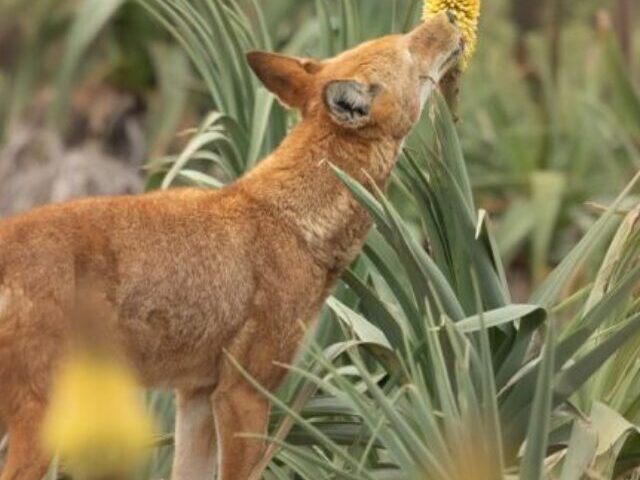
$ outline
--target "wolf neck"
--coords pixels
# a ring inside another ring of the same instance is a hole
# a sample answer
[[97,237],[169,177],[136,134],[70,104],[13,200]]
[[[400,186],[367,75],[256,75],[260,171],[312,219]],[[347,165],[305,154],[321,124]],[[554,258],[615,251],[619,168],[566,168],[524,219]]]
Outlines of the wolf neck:
[[397,159],[401,143],[399,139],[381,138],[364,140],[354,135],[346,135],[331,128],[321,130],[314,124],[302,122],[290,134],[276,151],[262,162],[241,181],[246,192],[261,204],[265,204],[291,226],[307,245],[318,263],[337,274],[350,263],[361,248],[371,223],[369,216],[337,178],[330,165],[335,165],[357,181],[367,186],[373,181],[381,188],[385,187],[391,171]]

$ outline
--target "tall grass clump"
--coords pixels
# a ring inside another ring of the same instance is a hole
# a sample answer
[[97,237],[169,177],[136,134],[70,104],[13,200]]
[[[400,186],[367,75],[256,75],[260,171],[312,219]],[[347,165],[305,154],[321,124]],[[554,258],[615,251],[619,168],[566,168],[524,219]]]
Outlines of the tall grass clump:
[[[453,122],[442,99],[436,99],[434,128],[438,135],[432,149],[405,155],[399,166],[401,178],[423,215],[422,236],[411,231],[381,192],[371,192],[337,172],[345,184],[369,210],[377,224],[360,259],[343,278],[350,294],[327,302],[345,337],[329,346],[311,345],[314,360],[312,369],[292,368],[292,373],[306,379],[292,408],[270,395],[285,417],[271,440],[281,448],[268,467],[276,479],[284,471],[307,479],[338,473],[339,478],[436,478],[440,479],[551,478],[577,478],[598,473],[607,479],[632,467],[632,443],[638,440],[635,414],[629,410],[640,398],[631,384],[636,375],[640,321],[636,289],[640,281],[640,268],[635,260],[639,242],[634,210],[621,225],[616,213],[631,185],[524,304],[512,304],[487,215],[477,212],[464,193],[464,180],[451,173],[464,171]],[[575,295],[567,299],[563,292],[582,274],[584,265],[595,262],[601,268],[595,277],[582,279]],[[618,231],[605,256],[596,255]],[[584,439],[601,439],[598,448],[591,449]],[[428,239],[428,252],[423,248],[422,238]]]

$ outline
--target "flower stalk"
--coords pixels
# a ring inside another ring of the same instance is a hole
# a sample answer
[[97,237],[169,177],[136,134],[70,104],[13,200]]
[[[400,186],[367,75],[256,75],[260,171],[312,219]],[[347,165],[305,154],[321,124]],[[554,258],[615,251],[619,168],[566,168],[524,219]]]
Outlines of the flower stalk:
[[463,56],[459,64],[450,71],[442,80],[440,86],[444,96],[455,119],[458,120],[458,103],[461,75],[468,66],[477,46],[477,33],[481,2],[480,0],[425,0],[423,15],[423,19],[425,20],[443,11],[447,11],[453,14],[461,31],[465,49]]

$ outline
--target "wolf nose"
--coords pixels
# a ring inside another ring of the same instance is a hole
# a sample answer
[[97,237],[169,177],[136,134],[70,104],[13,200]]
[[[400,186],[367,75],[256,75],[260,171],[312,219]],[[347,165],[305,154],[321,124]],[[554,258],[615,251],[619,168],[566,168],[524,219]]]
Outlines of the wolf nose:
[[456,17],[455,13],[451,10],[447,10],[446,13],[447,16],[451,24],[456,24]]

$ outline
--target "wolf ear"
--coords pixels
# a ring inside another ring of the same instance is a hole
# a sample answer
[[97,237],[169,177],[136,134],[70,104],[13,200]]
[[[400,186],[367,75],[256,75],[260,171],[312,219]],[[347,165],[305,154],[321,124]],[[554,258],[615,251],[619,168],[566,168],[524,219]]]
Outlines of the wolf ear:
[[259,51],[253,51],[246,54],[249,65],[267,89],[277,96],[281,103],[290,108],[304,109],[308,96],[307,91],[313,76],[321,68],[321,64],[314,59],[299,58]]
[[358,128],[367,125],[370,121],[370,114],[373,101],[382,88],[378,85],[367,85],[354,80],[339,80],[329,82],[324,89],[323,98],[325,105],[334,121],[343,126],[350,128]]

